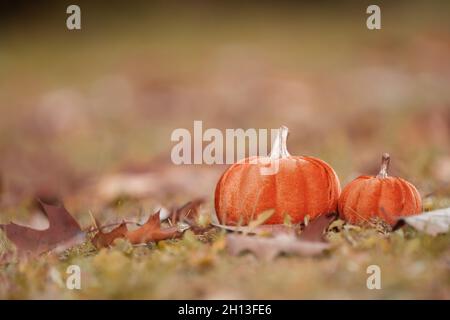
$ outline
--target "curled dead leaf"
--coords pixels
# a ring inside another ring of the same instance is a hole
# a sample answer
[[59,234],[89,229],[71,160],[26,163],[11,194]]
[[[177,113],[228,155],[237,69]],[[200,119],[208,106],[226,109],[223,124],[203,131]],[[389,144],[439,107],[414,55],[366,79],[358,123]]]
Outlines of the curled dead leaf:
[[0,229],[4,231],[7,237],[16,247],[20,254],[32,254],[37,255],[50,250],[63,250],[69,247],[84,241],[85,234],[81,229],[77,222],[64,207],[58,207],[40,202],[43,211],[46,215],[50,226],[44,230],[38,230],[28,227],[12,223],[0,225]]
[[161,227],[159,212],[155,214],[151,215],[146,223],[142,226],[136,230],[127,232],[126,237],[132,244],[136,244],[145,243],[164,240],[174,238],[182,235],[176,226],[163,229]]
[[92,243],[98,248],[111,246],[116,239],[123,238],[128,240],[132,244],[140,244],[176,238],[180,236],[185,231],[175,226],[162,229],[161,224],[159,211],[150,216],[146,223],[141,226],[137,229],[132,231],[128,230],[126,223],[122,222],[119,226],[109,232],[103,232],[102,227],[98,227],[98,231],[92,239]]

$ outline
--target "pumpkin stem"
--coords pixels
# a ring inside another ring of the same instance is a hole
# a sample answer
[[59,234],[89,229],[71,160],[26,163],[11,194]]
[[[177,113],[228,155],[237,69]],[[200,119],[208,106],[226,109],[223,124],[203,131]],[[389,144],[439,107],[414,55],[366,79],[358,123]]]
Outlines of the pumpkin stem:
[[379,172],[377,176],[377,178],[387,178],[388,176],[388,172],[390,160],[390,155],[387,153],[383,153],[382,158],[381,167]]
[[288,128],[285,126],[281,126],[276,137],[275,136],[274,142],[272,146],[270,157],[273,160],[290,157],[290,155],[287,149]]

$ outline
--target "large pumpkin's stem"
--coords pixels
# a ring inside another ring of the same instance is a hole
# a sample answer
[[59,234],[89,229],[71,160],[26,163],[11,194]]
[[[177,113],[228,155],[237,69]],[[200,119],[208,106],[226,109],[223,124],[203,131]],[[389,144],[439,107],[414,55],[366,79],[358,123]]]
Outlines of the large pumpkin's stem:
[[272,161],[273,160],[290,157],[290,155],[287,149],[288,128],[285,126],[281,126],[276,137],[272,146],[270,157]]
[[387,153],[383,153],[382,158],[381,167],[379,172],[377,176],[377,178],[387,178],[388,176],[388,172],[390,160],[390,155]]

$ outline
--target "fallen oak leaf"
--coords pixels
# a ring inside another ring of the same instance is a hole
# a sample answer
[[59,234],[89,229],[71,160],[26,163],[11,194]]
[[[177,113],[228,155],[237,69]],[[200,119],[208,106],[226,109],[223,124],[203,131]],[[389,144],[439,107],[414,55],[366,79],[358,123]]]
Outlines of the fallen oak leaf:
[[[127,223],[123,221],[120,225],[109,232],[103,232],[101,229],[103,228],[98,228],[98,232],[95,235],[91,240],[95,247],[99,249],[100,248],[111,246],[116,239],[121,238],[125,238],[128,232]],[[99,225],[98,222],[97,225]]]
[[63,250],[83,241],[85,237],[85,233],[81,229],[77,222],[63,206],[59,207],[40,202],[41,207],[49,222],[49,227],[44,230],[38,230],[12,223],[0,225],[0,229],[4,231],[7,237],[16,247],[20,254],[33,254],[37,255],[54,249]]
[[[92,243],[98,248],[101,248],[111,246],[116,239],[121,238],[125,238],[132,244],[144,244],[150,242],[155,242],[163,240],[175,238],[180,236],[182,232],[177,226],[161,229],[160,213],[158,212],[150,216],[146,223],[141,226],[137,229],[130,232],[127,227],[128,222],[123,221],[119,226],[109,232],[104,232],[101,230],[105,227],[97,227],[98,231],[92,239]],[[99,222],[95,224],[99,226]]]
[[299,239],[304,241],[317,242],[324,242],[324,233],[332,222],[337,219],[337,213],[327,213],[329,214],[324,214],[316,218],[309,222],[305,227],[300,234]]
[[258,258],[268,261],[272,260],[279,255],[283,253],[288,254],[292,254],[300,256],[318,256],[331,247],[329,243],[319,242],[303,241],[298,239],[292,235],[278,235],[272,238],[242,235],[238,234],[229,234],[226,238],[226,248],[231,255],[238,255],[244,252],[248,251],[254,254]]
[[180,236],[182,232],[175,226],[163,229],[161,229],[159,210],[158,212],[154,214],[149,217],[148,221],[139,228],[133,231],[128,231],[126,234],[126,238],[133,244],[138,244],[158,241],[175,238]]
[[445,208],[422,213],[422,214],[411,216],[399,218],[393,228],[394,231],[400,228],[406,224],[410,225],[416,229],[430,235],[434,236],[445,233],[449,232],[450,228],[450,208]]

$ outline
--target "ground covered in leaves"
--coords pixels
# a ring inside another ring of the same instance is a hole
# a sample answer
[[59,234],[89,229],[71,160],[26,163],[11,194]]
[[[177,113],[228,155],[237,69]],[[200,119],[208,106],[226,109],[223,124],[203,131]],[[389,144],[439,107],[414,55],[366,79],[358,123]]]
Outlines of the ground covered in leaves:
[[[93,224],[114,228],[124,220],[132,223],[129,229],[144,225],[151,214],[164,207],[166,212],[198,197],[204,198],[202,227],[213,213],[213,190],[226,165],[175,166],[170,159],[172,131],[181,127],[192,131],[193,120],[202,120],[205,128],[278,128],[285,124],[291,131],[288,147],[292,155],[313,155],[326,161],[335,169],[343,186],[360,174],[377,174],[381,153],[391,153],[391,174],[409,180],[419,189],[426,210],[450,207],[450,21],[448,4],[439,1],[407,2],[383,6],[383,29],[371,32],[365,28],[365,7],[352,4],[328,8],[309,6],[272,8],[264,5],[241,7],[197,4],[188,10],[143,2],[134,6],[113,5],[108,13],[90,1],[83,4],[83,31],[71,34],[60,20],[66,9],[55,5],[37,15],[26,11],[0,19],[0,69],[0,114],[0,143],[0,225],[12,221],[43,230],[49,225],[36,200],[64,205],[90,239],[94,237]],[[407,226],[392,232],[377,224],[362,228],[336,221],[329,226],[325,234],[330,246],[322,254],[311,256],[284,254],[268,260],[250,253],[231,254],[227,247],[227,231],[216,227],[206,230],[186,229],[179,238],[134,245],[127,239],[117,239],[110,248],[98,248],[89,239],[71,248],[10,261],[14,248],[1,231],[0,261],[9,261],[0,265],[0,299],[66,298],[71,299],[108,298],[291,298],[361,298],[365,299],[450,298],[450,234],[431,236]],[[81,290],[66,289],[68,265],[79,265],[82,272]],[[367,290],[367,266],[376,264],[381,268],[381,290]]]
[[[211,299],[234,299],[245,298],[256,299],[281,298],[290,299],[317,298],[336,299],[359,298],[368,299],[377,298],[386,299],[425,298],[450,299],[450,235],[432,237],[408,228],[386,234],[371,228],[360,228],[344,224],[340,219],[330,225],[327,236],[333,248],[320,257],[279,256],[273,260],[266,261],[256,258],[252,253],[233,256],[227,252],[224,231],[212,230],[205,235],[197,236],[191,231],[185,232],[182,239],[161,241],[157,244],[133,246],[126,240],[117,240],[112,248],[97,250],[89,241],[60,254],[45,254],[36,259],[2,266],[0,293],[2,298],[82,298],[115,298],[119,299],[142,298],[184,299],[188,298]],[[74,264],[79,265],[82,271],[82,290],[66,289],[67,267]],[[375,264],[381,268],[382,290],[368,290],[366,284],[368,275],[366,271],[368,266]]]

